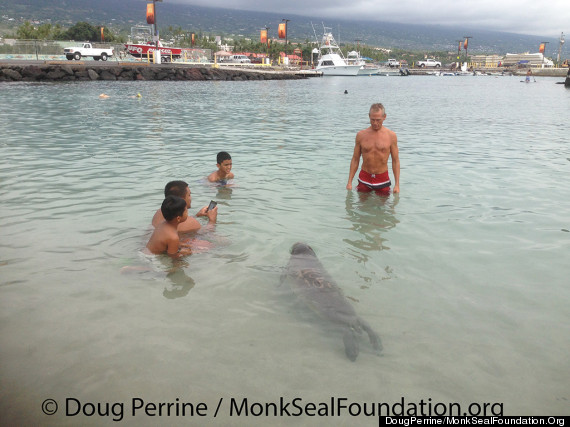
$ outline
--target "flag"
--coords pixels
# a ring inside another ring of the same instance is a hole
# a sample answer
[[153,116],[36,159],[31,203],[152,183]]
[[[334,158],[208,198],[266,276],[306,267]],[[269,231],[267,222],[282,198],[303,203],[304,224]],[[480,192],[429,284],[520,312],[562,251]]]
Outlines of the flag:
[[268,40],[267,35],[267,30],[264,29],[260,31],[260,42],[263,44],[267,43]]
[[286,38],[287,31],[286,24],[287,23],[280,23],[278,27],[278,35],[280,39]]
[[194,46],[195,44],[195,33],[192,33],[191,36],[191,45]]
[[541,43],[539,47],[539,51],[540,53],[544,53],[545,51],[545,43]]
[[459,42],[458,51],[462,50],[461,49],[462,41],[461,43],[461,41]]
[[104,42],[104,27],[101,27],[101,42]]
[[147,6],[147,10],[146,19],[148,24],[154,24],[155,22],[154,3],[148,3]]
[[467,50],[468,46],[468,38],[466,38],[464,42],[464,50]]

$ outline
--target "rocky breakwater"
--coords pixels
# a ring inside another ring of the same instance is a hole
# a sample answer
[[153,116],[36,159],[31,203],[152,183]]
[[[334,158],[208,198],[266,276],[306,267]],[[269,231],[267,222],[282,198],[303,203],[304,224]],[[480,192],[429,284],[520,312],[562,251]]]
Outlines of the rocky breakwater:
[[157,65],[124,63],[104,65],[86,64],[51,63],[41,64],[0,64],[0,81],[51,82],[82,81],[135,81],[139,80],[146,81],[154,80],[179,81],[228,81],[272,80],[301,79],[306,77],[291,72],[281,71],[213,68],[209,66],[199,67],[180,64]]

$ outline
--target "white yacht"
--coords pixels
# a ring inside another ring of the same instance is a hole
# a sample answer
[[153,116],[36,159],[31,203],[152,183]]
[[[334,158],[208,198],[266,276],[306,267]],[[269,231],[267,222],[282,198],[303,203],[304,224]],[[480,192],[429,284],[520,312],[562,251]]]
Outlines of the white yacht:
[[367,64],[365,60],[361,57],[359,51],[350,51],[347,55],[346,60],[347,64],[352,65],[356,64],[361,66],[357,74],[358,76],[365,75],[375,75],[379,73],[379,68],[373,65]]
[[361,64],[348,64],[335,40],[331,32],[327,32],[327,28],[325,26],[325,30],[319,50],[319,56],[318,63],[316,67],[316,71],[321,71],[323,75],[346,76],[356,76],[361,68]]

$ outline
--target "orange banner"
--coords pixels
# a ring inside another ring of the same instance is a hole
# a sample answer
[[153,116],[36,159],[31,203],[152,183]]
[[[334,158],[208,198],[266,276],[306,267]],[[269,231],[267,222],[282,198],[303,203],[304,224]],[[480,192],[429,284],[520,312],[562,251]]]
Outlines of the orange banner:
[[155,18],[154,3],[149,3],[147,4],[147,8],[146,19],[148,24],[154,24],[155,22]]
[[463,45],[464,46],[464,50],[467,50],[468,46],[468,39],[466,38]]
[[286,38],[287,29],[286,27],[286,23],[280,23],[278,27],[278,35],[280,39]]
[[541,43],[539,47],[539,51],[540,53],[544,53],[545,51],[545,44],[543,43]]
[[267,43],[267,30],[261,30],[260,33],[260,42],[264,44]]
[[101,27],[101,42],[104,42],[104,27]]
[[461,41],[459,42],[458,51],[462,50],[461,49],[462,41],[461,43]]
[[191,41],[192,47],[195,43],[195,33],[192,33],[191,36]]

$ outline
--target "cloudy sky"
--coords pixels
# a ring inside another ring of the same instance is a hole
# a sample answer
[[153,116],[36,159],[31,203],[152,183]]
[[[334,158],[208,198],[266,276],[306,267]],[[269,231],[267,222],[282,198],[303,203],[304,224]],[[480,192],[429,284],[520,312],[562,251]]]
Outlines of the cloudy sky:
[[493,30],[552,37],[559,37],[561,32],[570,33],[570,0],[386,0],[165,0],[174,3],[247,10],[255,10],[315,17],[320,18],[343,18],[359,20],[373,20],[415,24],[428,24],[457,25],[469,28]]

